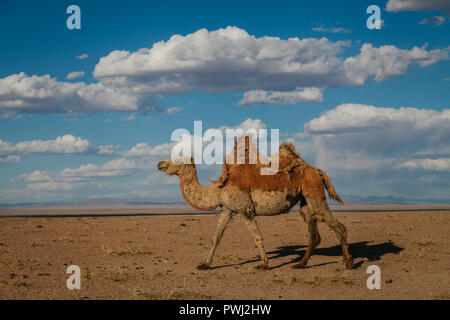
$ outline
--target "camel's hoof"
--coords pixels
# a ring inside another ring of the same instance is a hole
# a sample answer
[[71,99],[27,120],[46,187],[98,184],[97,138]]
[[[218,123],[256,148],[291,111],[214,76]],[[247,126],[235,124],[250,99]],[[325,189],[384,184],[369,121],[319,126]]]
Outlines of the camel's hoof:
[[255,268],[258,270],[268,270],[270,269],[268,265],[264,265],[263,264],[259,265]]
[[304,269],[306,266],[307,265],[303,263],[299,263],[297,264],[292,266],[292,269]]
[[201,264],[197,266],[197,269],[200,270],[206,270],[210,269],[209,265],[205,264]]

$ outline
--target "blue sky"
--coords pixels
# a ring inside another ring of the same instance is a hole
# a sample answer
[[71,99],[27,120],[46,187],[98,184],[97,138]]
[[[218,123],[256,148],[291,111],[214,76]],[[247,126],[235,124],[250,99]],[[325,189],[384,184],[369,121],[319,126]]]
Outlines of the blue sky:
[[[211,1],[173,1],[169,3],[138,1],[115,3],[104,1],[47,1],[43,3],[8,1],[0,2],[0,35],[2,42],[0,76],[0,203],[39,202],[110,197],[118,198],[181,199],[176,182],[156,171],[155,163],[167,156],[172,131],[180,127],[193,131],[193,120],[202,120],[204,128],[236,127],[245,122],[259,128],[277,128],[309,162],[326,170],[333,177],[337,190],[343,195],[404,197],[410,199],[448,199],[450,170],[450,120],[449,1],[431,0],[426,8],[415,0],[363,1],[331,1],[229,1],[222,3]],[[376,3],[381,9],[382,28],[377,30],[366,29],[367,7]],[[81,30],[68,30],[66,9],[71,3],[81,7]],[[200,167],[202,183],[218,175],[218,167]],[[116,60],[114,54],[118,50],[127,50],[129,55]],[[163,51],[158,53],[152,47],[161,40]],[[85,74],[71,79],[65,78],[74,71]],[[315,95],[307,94],[304,88],[314,88]],[[181,36],[179,42],[170,38],[175,35]]]

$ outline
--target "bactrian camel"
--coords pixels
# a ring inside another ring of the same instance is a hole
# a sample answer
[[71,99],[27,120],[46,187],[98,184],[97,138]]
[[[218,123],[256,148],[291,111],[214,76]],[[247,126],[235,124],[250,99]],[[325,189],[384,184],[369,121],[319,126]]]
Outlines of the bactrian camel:
[[[310,165],[297,154],[293,145],[285,142],[280,145],[278,157],[279,169],[277,173],[272,175],[262,175],[260,170],[263,165],[258,152],[256,164],[249,164],[249,138],[245,137],[245,164],[236,163],[228,164],[229,160],[225,159],[221,176],[216,180],[205,186],[199,183],[193,158],[181,157],[177,159],[161,161],[158,165],[158,170],[165,171],[167,175],[175,175],[179,177],[181,193],[188,204],[197,209],[209,211],[221,207],[219,219],[210,250],[204,263],[196,267],[202,271],[210,268],[214,253],[233,214],[240,215],[254,238],[255,243],[259,250],[262,263],[258,268],[269,269],[268,259],[264,249],[262,236],[254,216],[271,216],[286,213],[300,201],[300,213],[307,224],[310,238],[307,249],[302,260],[292,268],[304,268],[313,252],[321,240],[317,226],[318,221],[325,222],[335,233],[341,244],[344,261],[347,269],[351,269],[353,264],[352,258],[348,251],[346,228],[332,214],[328,206],[325,193],[326,188],[330,197],[338,202],[343,203],[331,183],[331,179],[321,170]],[[238,156],[236,141],[234,151],[230,156]]]

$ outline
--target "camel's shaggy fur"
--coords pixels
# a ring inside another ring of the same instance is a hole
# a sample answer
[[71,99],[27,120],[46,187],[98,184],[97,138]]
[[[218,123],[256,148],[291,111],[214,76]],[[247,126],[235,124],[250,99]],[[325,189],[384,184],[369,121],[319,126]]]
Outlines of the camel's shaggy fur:
[[[254,238],[256,244],[260,251],[262,262],[262,268],[268,268],[268,260],[263,246],[262,237],[255,219],[256,215],[275,215],[288,212],[296,203],[300,202],[300,213],[308,225],[310,240],[306,253],[300,262],[293,268],[302,268],[306,266],[308,260],[316,246],[320,243],[320,236],[317,227],[317,221],[325,222],[336,234],[341,244],[346,267],[350,269],[353,263],[348,250],[346,229],[332,214],[328,207],[325,192],[326,188],[330,197],[338,202],[343,203],[331,183],[331,179],[321,170],[310,165],[300,157],[292,144],[282,143],[279,149],[278,159],[272,157],[271,161],[279,161],[279,169],[277,173],[272,175],[261,175],[261,169],[270,167],[269,159],[264,159],[256,150],[250,137],[246,136],[236,141],[232,154],[225,159],[221,176],[207,186],[200,185],[197,176],[193,159],[185,159],[176,162],[169,160],[163,161],[158,164],[159,169],[169,175],[178,175],[180,180],[180,186],[184,199],[193,207],[202,210],[211,210],[220,206],[222,209],[211,249],[204,264],[199,265],[198,269],[209,269],[216,248],[219,243],[225,229],[233,214],[240,214]],[[250,159],[256,159],[255,163],[250,162]]]
[[[234,157],[233,164],[228,164],[227,159],[224,161],[222,173],[217,182],[223,184],[227,183],[238,186],[242,191],[249,191],[253,189],[260,189],[266,191],[278,191],[285,192],[287,197],[295,197],[299,192],[303,190],[302,194],[306,197],[316,199],[321,199],[325,197],[324,188],[326,188],[331,198],[342,204],[344,203],[337,194],[331,183],[331,179],[327,176],[325,172],[310,165],[299,156],[293,145],[286,142],[280,145],[278,157],[279,167],[278,173],[271,175],[261,175],[261,168],[265,167],[268,168],[269,164],[263,164],[261,160],[262,157],[258,152],[256,156],[257,161],[254,165],[250,163],[250,153],[252,142],[250,136],[246,136],[244,141],[236,140],[233,152],[230,157]],[[245,163],[240,165],[237,161],[239,151],[238,148],[239,143],[245,143]],[[253,145],[253,150],[257,149]]]

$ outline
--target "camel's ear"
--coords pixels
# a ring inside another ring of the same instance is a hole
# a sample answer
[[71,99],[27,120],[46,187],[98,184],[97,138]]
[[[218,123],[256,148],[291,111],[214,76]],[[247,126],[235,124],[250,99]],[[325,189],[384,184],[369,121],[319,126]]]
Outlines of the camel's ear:
[[190,164],[194,164],[194,162],[195,162],[193,157],[190,157]]

